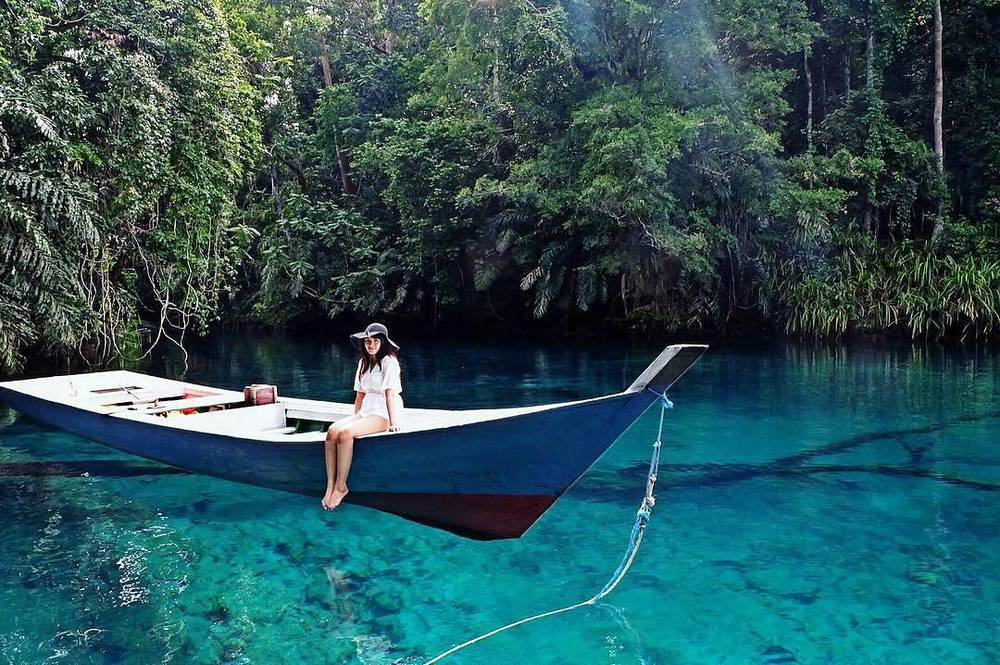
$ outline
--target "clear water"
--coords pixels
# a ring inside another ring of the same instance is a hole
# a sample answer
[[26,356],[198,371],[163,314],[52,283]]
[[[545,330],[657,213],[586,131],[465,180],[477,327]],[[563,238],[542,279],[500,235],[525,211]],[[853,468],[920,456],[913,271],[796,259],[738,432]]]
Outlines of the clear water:
[[[463,651],[446,663],[1000,663],[1000,357],[990,353],[769,348],[712,351],[673,393],[656,509],[635,567],[604,607],[589,608],[524,626]],[[600,588],[619,561],[641,492],[657,415],[650,411],[521,541],[472,542],[353,505],[327,514],[315,500],[196,476],[163,473],[161,468],[0,410],[0,572],[0,663],[419,663],[459,642],[523,616],[583,600]],[[528,404],[608,393],[626,386],[658,349],[458,346],[412,343],[404,349],[405,395],[408,405],[449,407]],[[251,381],[272,380],[286,394],[347,401],[354,362],[345,346],[234,334],[203,345],[192,357],[188,380],[237,388]],[[182,367],[172,357],[149,369],[177,376]]]

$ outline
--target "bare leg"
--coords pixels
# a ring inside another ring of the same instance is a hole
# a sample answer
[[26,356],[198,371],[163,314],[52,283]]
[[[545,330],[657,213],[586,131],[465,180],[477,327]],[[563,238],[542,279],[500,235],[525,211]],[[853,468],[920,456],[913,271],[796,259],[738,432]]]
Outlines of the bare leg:
[[328,430],[325,442],[325,457],[327,480],[326,492],[321,502],[323,508],[329,510],[333,508],[331,501],[336,478],[337,460],[337,438],[341,431],[358,420],[358,416],[354,414],[341,419],[330,426]]
[[336,442],[336,481],[331,491],[329,504],[332,509],[337,508],[349,491],[346,482],[353,459],[353,450],[354,436],[344,430],[338,436]]
[[373,433],[386,431],[388,427],[388,421],[380,416],[367,416],[353,423],[341,430],[336,440],[337,455],[336,466],[336,481],[328,503],[331,508],[336,508],[348,493],[347,479],[353,459],[354,437]]
[[325,459],[327,479],[326,491],[321,503],[324,509],[331,509],[330,503],[334,487],[336,476],[336,463],[337,441],[340,431],[335,422],[328,430],[325,442]]

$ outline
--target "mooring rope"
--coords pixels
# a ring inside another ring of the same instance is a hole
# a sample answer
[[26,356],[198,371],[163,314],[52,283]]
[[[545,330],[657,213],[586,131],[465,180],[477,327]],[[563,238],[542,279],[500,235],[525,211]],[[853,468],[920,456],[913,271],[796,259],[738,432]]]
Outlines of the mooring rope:
[[661,407],[657,437],[653,445],[646,485],[646,492],[637,512],[637,516],[632,528],[625,554],[611,578],[597,594],[586,600],[569,606],[523,618],[457,645],[427,661],[424,665],[431,665],[469,646],[505,631],[536,620],[567,612],[596,603],[614,590],[629,570],[637,554],[655,502],[654,490],[657,477],[662,440],[662,433],[665,411],[674,406],[665,394],[648,389],[659,397]]

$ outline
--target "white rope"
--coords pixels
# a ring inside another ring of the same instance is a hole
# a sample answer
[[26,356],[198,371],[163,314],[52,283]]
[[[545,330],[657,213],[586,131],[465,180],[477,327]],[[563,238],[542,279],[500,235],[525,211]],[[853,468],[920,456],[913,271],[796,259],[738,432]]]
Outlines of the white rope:
[[630,568],[638,552],[655,500],[653,492],[657,478],[660,452],[662,445],[662,432],[665,411],[673,406],[665,394],[658,393],[649,389],[660,397],[661,407],[657,439],[654,443],[647,477],[646,492],[638,510],[636,520],[633,525],[625,555],[611,578],[599,592],[587,600],[565,607],[524,618],[501,627],[457,645],[427,661],[424,665],[432,665],[469,646],[505,631],[530,622],[574,610],[595,603],[612,592],[622,580]]

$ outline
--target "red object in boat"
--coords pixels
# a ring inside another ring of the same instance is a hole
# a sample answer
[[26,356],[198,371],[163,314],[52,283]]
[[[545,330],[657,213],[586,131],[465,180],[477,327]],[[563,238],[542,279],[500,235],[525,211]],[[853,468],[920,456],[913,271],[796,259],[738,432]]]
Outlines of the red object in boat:
[[275,403],[277,398],[277,389],[275,385],[257,384],[253,384],[244,388],[244,394],[245,400],[248,404],[257,406],[271,404]]

